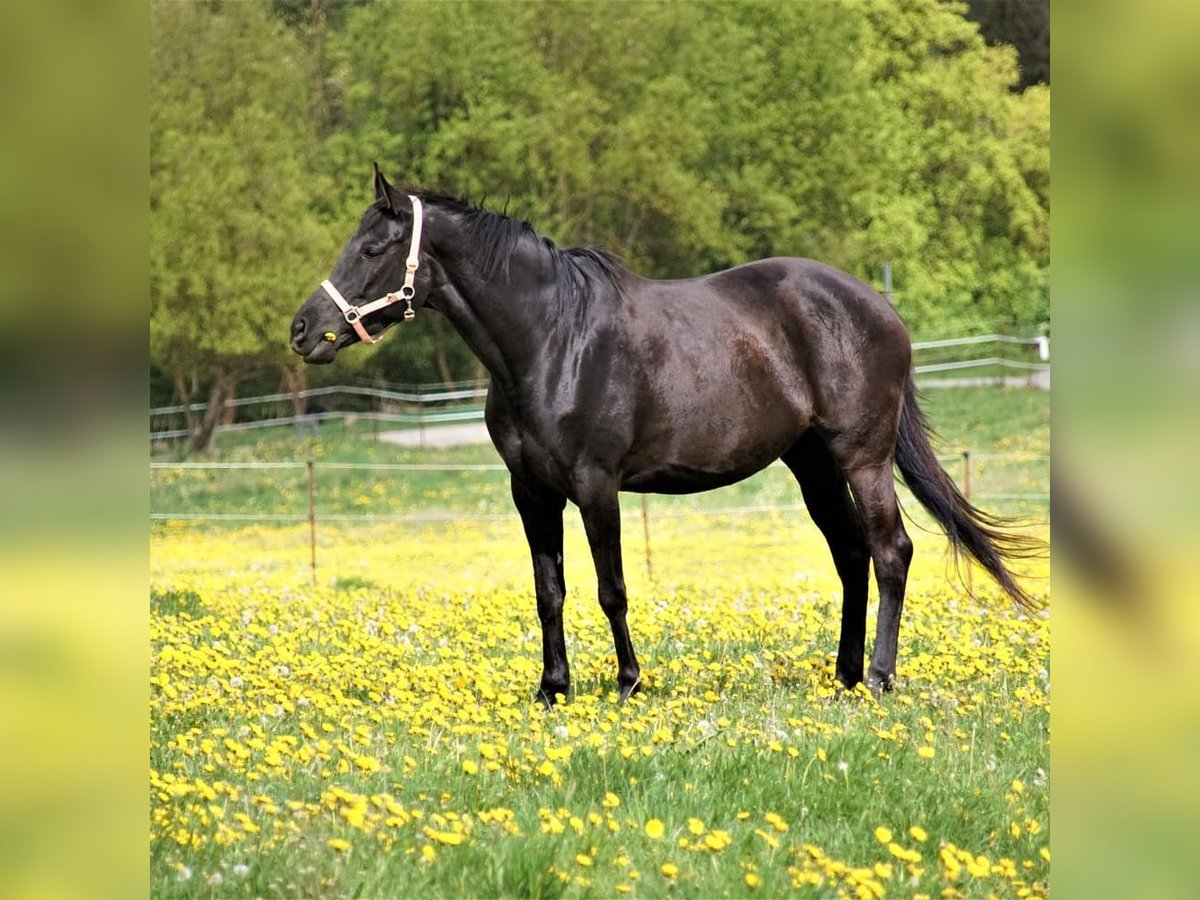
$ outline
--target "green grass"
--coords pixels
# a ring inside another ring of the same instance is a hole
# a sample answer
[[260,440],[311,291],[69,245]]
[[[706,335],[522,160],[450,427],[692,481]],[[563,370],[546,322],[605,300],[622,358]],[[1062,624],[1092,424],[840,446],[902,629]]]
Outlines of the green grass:
[[[161,605],[152,618],[152,827],[151,868],[155,896],[612,896],[618,883],[642,897],[749,895],[748,871],[762,880],[753,893],[774,896],[791,891],[798,873],[821,873],[824,883],[800,896],[854,896],[844,873],[891,865],[890,875],[869,875],[895,897],[957,886],[966,896],[1009,895],[1047,880],[1048,812],[1048,626],[1002,605],[978,607],[947,581],[925,546],[910,578],[897,691],[880,702],[834,689],[831,670],[838,625],[838,589],[819,536],[808,526],[769,516],[732,531],[714,518],[674,529],[662,538],[663,564],[654,585],[631,572],[630,625],[643,668],[646,691],[625,706],[616,704],[611,634],[595,602],[581,536],[569,534],[567,628],[575,691],[570,701],[548,712],[530,702],[540,663],[525,551],[517,530],[493,521],[445,535],[428,528],[351,530],[331,537],[338,576],[314,590],[286,562],[290,531],[161,538],[151,584],[189,584],[194,597]],[[940,854],[951,845],[988,860],[983,876],[949,873]],[[909,870],[874,833],[882,826],[922,861]],[[730,838],[718,852],[698,848],[689,819]],[[212,801],[168,794],[166,776],[175,784],[221,786]],[[448,847],[426,828],[445,834],[468,817],[463,844]],[[484,821],[485,812],[508,809],[517,835]],[[497,771],[486,771],[484,744],[507,747]],[[405,822],[387,824],[387,802],[407,811]],[[837,864],[822,870],[805,845]],[[172,561],[182,549],[193,563],[185,570]],[[218,841],[219,821],[231,825],[234,836]],[[241,835],[238,812],[259,830]],[[665,825],[659,838],[645,828],[653,818]],[[380,764],[374,771],[358,766],[359,755]],[[1015,875],[991,871],[1008,859]]]
[[[787,473],[775,468],[732,488],[690,498],[652,498],[654,576],[645,569],[639,530],[625,541],[630,626],[646,690],[627,705],[616,704],[611,631],[595,600],[594,572],[577,516],[567,516],[565,621],[573,679],[572,700],[548,712],[530,702],[540,669],[540,642],[526,549],[502,473],[357,473],[317,468],[321,512],[495,512],[504,518],[437,523],[322,522],[318,530],[319,578],[310,584],[305,527],[160,524],[151,533],[151,880],[155,897],[611,897],[622,884],[636,897],[850,896],[873,881],[890,896],[1043,893],[1049,877],[1048,621],[1021,614],[976,578],[987,600],[974,602],[946,572],[942,535],[910,528],[917,546],[901,630],[898,690],[881,701],[836,690],[831,675],[839,628],[840,588],[822,538],[804,516],[786,514],[667,516],[665,511],[801,501]],[[924,406],[952,452],[1046,454],[1049,442],[1049,396],[1037,391],[985,389],[930,390]],[[304,510],[303,471],[154,472],[153,509]],[[369,425],[324,427],[310,450],[319,461],[494,463],[490,446],[424,452],[371,442]],[[290,433],[223,437],[221,460],[304,460],[311,448]],[[974,484],[1045,486],[1045,462],[989,464],[980,460]],[[920,852],[920,863],[904,863],[875,834],[889,828],[900,852]],[[499,769],[487,771],[484,745],[506,745]],[[510,811],[514,833],[484,819],[497,807]],[[697,845],[718,830],[730,839],[718,852]],[[1045,594],[1047,566],[1034,563],[1035,592]],[[652,818],[665,826],[661,838],[646,832]],[[388,825],[387,802],[406,812]],[[953,847],[971,854],[974,876]],[[459,827],[462,844],[443,843]],[[795,886],[819,874],[821,885]]]

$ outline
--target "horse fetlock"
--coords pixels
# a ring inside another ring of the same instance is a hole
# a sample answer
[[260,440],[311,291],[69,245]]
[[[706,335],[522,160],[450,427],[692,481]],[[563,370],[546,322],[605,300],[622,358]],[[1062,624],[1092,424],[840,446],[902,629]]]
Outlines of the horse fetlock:
[[868,673],[866,681],[868,688],[877,699],[884,693],[888,693],[893,691],[895,684],[895,673],[884,673],[873,670]]

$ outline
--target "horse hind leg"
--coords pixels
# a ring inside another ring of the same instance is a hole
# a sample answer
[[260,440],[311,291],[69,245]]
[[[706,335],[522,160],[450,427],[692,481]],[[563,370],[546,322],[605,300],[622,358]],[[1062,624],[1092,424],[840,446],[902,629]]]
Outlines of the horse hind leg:
[[913,545],[904,528],[895,493],[892,458],[889,454],[885,462],[846,469],[846,476],[863,523],[880,596],[875,642],[867,675],[867,686],[875,693],[891,690],[894,682],[900,622],[904,599],[907,575],[913,552]]
[[862,523],[848,488],[847,481],[825,444],[815,432],[808,432],[781,457],[799,483],[809,513],[828,543],[843,588],[841,625],[836,666],[837,679],[847,688],[852,688],[863,680],[870,555]]
[[623,574],[620,512],[617,483],[593,471],[577,475],[577,501],[597,574],[599,604],[609,621],[613,636],[618,666],[619,700],[624,701],[641,689],[640,669],[627,624],[627,597]]

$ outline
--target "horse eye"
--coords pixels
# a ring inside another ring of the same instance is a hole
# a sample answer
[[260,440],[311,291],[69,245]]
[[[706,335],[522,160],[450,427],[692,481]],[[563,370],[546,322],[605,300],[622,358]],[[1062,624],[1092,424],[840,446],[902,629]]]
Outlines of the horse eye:
[[364,248],[362,252],[362,257],[371,259],[380,257],[384,252],[387,246],[383,244],[378,244],[376,245],[369,245]]

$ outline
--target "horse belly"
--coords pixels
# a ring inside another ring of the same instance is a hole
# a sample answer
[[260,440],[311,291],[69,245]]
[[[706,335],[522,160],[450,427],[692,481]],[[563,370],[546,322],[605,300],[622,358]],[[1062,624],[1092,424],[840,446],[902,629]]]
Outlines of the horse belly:
[[665,465],[649,470],[628,474],[621,484],[621,490],[640,493],[685,494],[704,492],[733,484],[760,471],[763,466],[730,471],[711,471],[675,465]]

